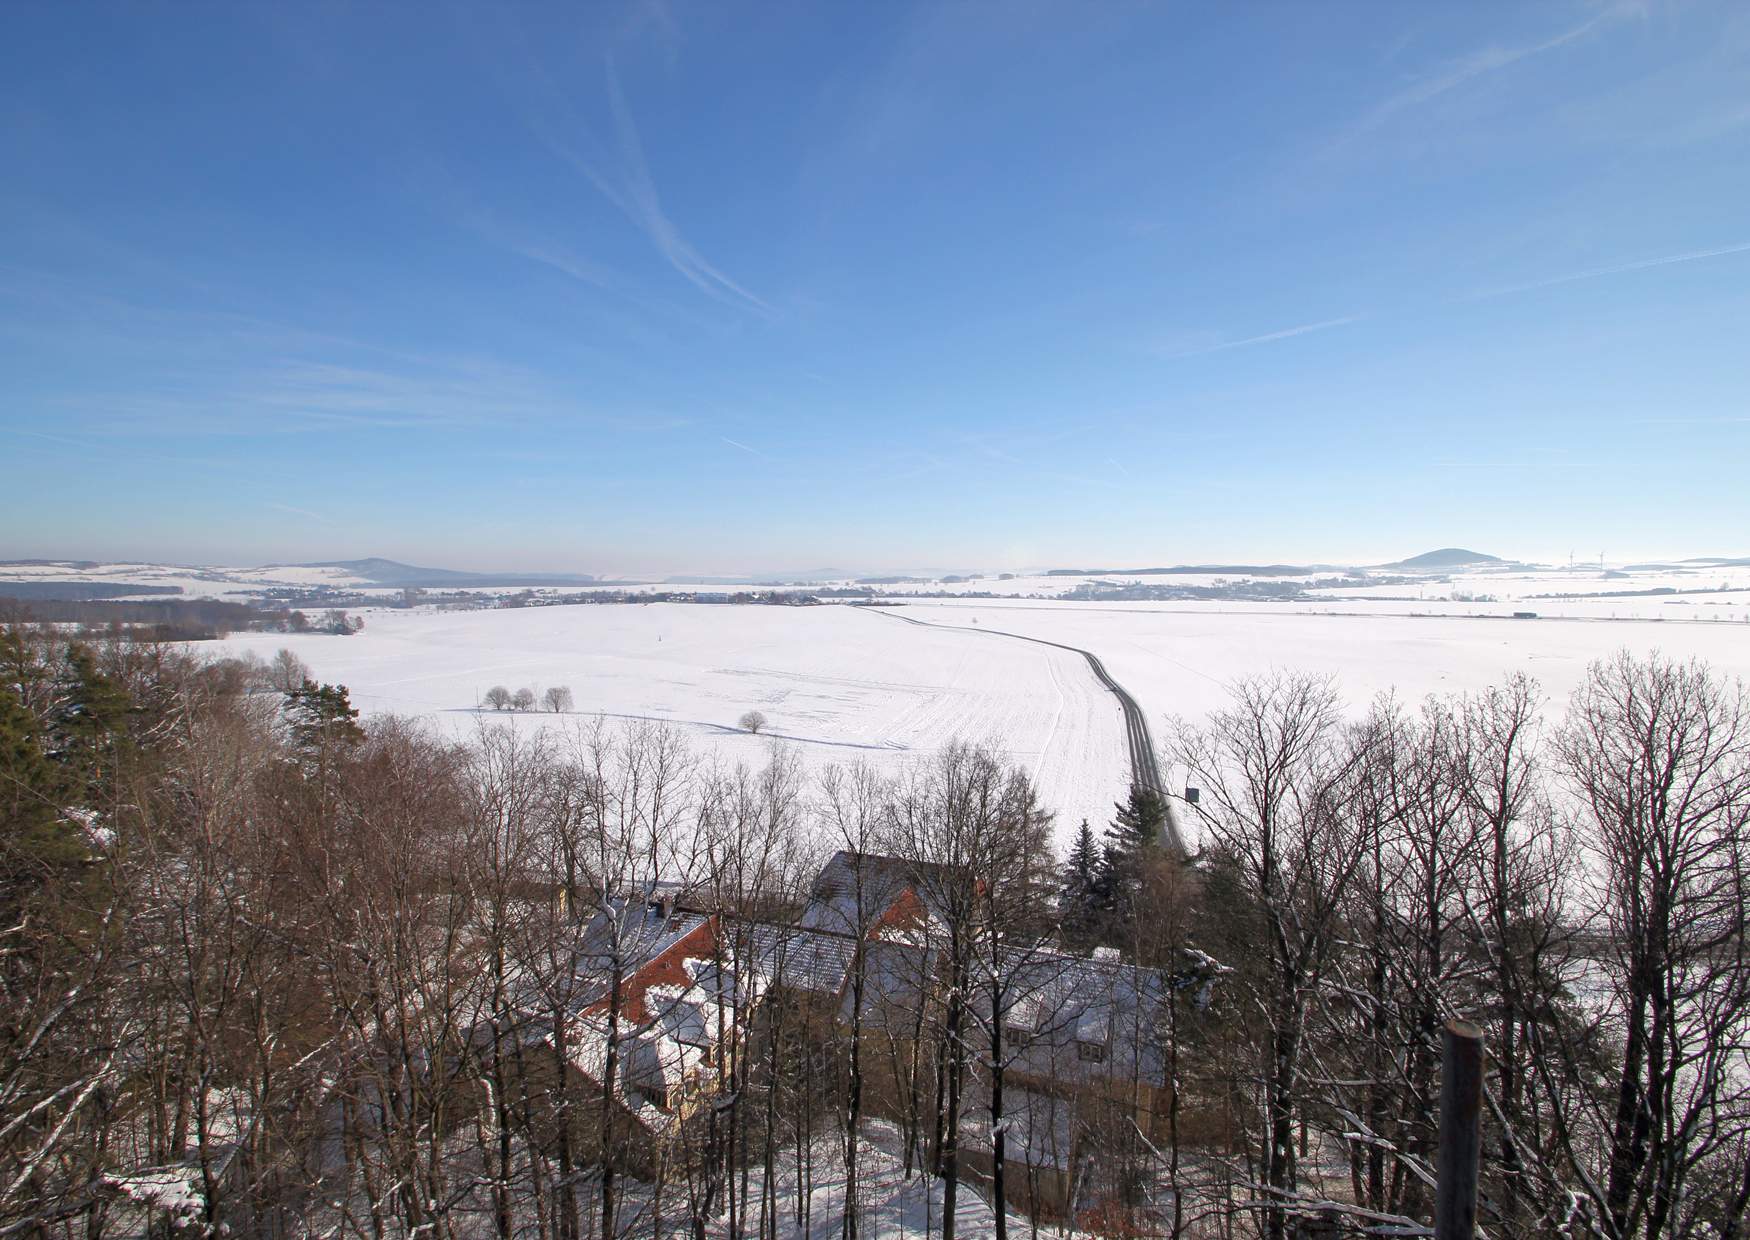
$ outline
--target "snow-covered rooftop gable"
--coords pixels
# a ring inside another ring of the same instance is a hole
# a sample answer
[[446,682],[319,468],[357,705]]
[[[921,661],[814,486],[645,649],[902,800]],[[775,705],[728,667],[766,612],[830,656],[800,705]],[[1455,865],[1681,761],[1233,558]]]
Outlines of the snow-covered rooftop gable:
[[926,892],[916,879],[921,867],[900,858],[841,850],[828,861],[818,876],[799,923],[802,928],[862,936],[889,937],[922,927],[934,915]]
[[815,994],[834,995],[838,993],[854,960],[857,942],[845,935],[794,927],[754,924],[751,928],[754,965],[768,982]]

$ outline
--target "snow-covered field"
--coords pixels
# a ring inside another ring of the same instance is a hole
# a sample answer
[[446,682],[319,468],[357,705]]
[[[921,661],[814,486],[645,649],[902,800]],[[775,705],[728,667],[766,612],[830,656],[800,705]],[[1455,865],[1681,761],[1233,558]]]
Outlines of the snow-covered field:
[[1480,689],[1518,670],[1535,676],[1556,708],[1579,682],[1588,664],[1621,648],[1703,659],[1722,671],[1750,679],[1750,623],[1676,623],[1654,620],[1511,619],[1511,607],[1474,608],[1475,614],[1412,614],[1401,605],[1193,604],[1114,604],[985,600],[929,600],[909,604],[903,614],[933,623],[996,629],[1092,649],[1145,709],[1158,736],[1163,715],[1178,714],[1195,720],[1225,702],[1227,684],[1237,676],[1282,669],[1331,675],[1357,710],[1378,693],[1394,690],[1410,703],[1430,694]]
[[[1198,718],[1221,704],[1233,677],[1278,668],[1331,674],[1355,709],[1388,689],[1412,702],[1427,693],[1477,689],[1521,669],[1539,678],[1556,712],[1591,662],[1621,648],[1703,658],[1723,671],[1750,678],[1750,624],[1507,617],[1513,608],[1454,606],[1480,614],[1413,614],[1401,604],[1106,604],[1019,600],[915,600],[899,608],[715,606],[662,603],[468,611],[371,610],[357,636],[240,634],[225,644],[263,654],[290,645],[326,681],[347,684],[361,710],[423,716],[456,736],[496,719],[524,727],[566,727],[597,714],[669,720],[705,751],[731,762],[761,763],[772,740],[737,731],[736,722],[749,709],[769,717],[768,736],[793,746],[811,767],[865,760],[892,772],[954,738],[990,741],[1032,770],[1065,835],[1085,816],[1102,823],[1129,780],[1120,710],[1077,654],[1001,636],[995,629],[1091,650],[1139,701],[1159,738],[1167,715]],[[509,716],[477,708],[493,685],[572,688],[576,714]],[[947,627],[934,629],[902,623],[892,613]]]
[[[421,715],[459,736],[486,722],[514,719],[517,726],[568,726],[598,714],[667,720],[682,729],[696,746],[730,761],[763,762],[772,737],[792,745],[811,767],[864,760],[891,772],[957,738],[992,742],[1034,773],[1046,801],[1073,827],[1083,814],[1102,822],[1130,780],[1119,707],[1077,655],[1036,645],[904,624],[875,610],[838,606],[800,608],[655,604],[457,611],[366,611],[364,632],[353,636],[239,634],[225,645],[266,655],[289,646],[325,681],[346,684],[361,711]],[[514,716],[476,709],[492,686],[571,687],[577,714]],[[766,737],[737,731],[737,720],[748,710],[761,710],[769,719]]]

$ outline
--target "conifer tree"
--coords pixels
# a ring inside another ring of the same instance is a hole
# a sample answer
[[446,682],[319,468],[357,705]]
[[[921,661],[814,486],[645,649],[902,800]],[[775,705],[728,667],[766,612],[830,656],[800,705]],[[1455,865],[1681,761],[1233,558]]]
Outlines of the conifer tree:
[[1132,785],[1127,802],[1115,804],[1116,816],[1107,831],[1099,868],[1098,889],[1101,902],[1108,911],[1121,918],[1128,916],[1140,878],[1144,858],[1159,847],[1167,817],[1167,804],[1160,794],[1139,785]]
[[1061,924],[1066,935],[1073,939],[1089,935],[1097,926],[1101,910],[1101,878],[1102,856],[1100,847],[1088,822],[1084,817],[1063,868],[1059,899]]
[[352,744],[363,739],[364,732],[357,722],[359,711],[351,705],[346,685],[319,684],[307,677],[300,687],[287,693],[286,712],[297,748],[309,754],[336,743]]
[[99,668],[96,658],[89,647],[75,642],[67,647],[62,707],[56,715],[54,746],[59,761],[66,766],[70,795],[92,797],[106,780],[113,781],[113,763],[129,743],[129,722],[137,707],[123,686]]
[[10,925],[37,890],[49,882],[57,873],[74,871],[88,855],[71,823],[62,816],[68,790],[64,770],[46,755],[42,729],[23,706],[11,686],[0,685],[0,919]]

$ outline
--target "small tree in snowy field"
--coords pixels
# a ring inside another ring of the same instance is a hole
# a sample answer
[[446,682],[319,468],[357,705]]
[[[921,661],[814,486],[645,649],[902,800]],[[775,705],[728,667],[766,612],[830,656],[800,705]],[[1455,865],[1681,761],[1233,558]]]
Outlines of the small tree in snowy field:
[[484,697],[484,701],[491,709],[498,711],[507,709],[512,704],[512,694],[505,686],[497,685],[488,690]]
[[548,688],[543,695],[542,700],[545,707],[548,711],[555,713],[567,712],[573,709],[574,703],[572,692],[567,686],[554,686]]
[[738,727],[752,734],[757,734],[764,729],[767,724],[767,717],[761,712],[754,709],[743,714],[738,721]]
[[536,695],[533,689],[528,687],[518,688],[511,700],[512,707],[516,710],[525,712],[533,709],[536,704]]

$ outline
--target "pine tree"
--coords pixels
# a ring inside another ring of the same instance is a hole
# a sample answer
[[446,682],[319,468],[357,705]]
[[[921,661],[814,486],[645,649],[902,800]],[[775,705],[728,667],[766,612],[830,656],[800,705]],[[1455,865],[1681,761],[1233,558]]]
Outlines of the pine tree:
[[90,648],[76,642],[67,647],[64,675],[64,702],[55,719],[55,747],[59,761],[68,768],[69,783],[78,785],[90,808],[95,808],[105,781],[114,783],[114,762],[130,745],[129,722],[137,709],[129,694],[115,679],[101,670]]
[[319,684],[306,677],[299,688],[287,692],[286,712],[296,747],[306,754],[315,754],[334,744],[353,744],[363,739],[364,733],[356,721],[359,713],[351,704],[346,685]]
[[1102,860],[1100,847],[1087,820],[1083,820],[1063,868],[1059,899],[1061,921],[1065,934],[1073,940],[1091,934],[1098,924],[1101,910],[1100,876]]
[[1098,876],[1098,888],[1101,902],[1107,911],[1120,918],[1128,916],[1145,858],[1160,846],[1163,827],[1167,821],[1167,805],[1161,795],[1139,785],[1132,785],[1127,802],[1115,804],[1116,816],[1105,834]]
[[65,769],[46,755],[43,729],[20,702],[11,686],[0,685],[0,921],[10,925],[35,896],[58,878],[74,874],[90,855],[74,824],[63,815],[70,791]]

